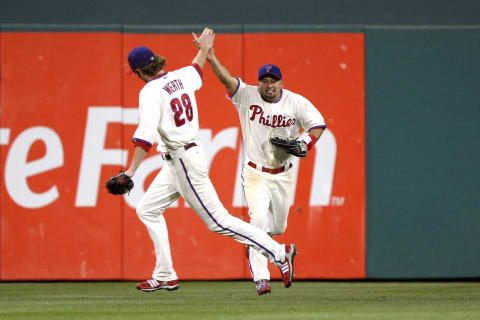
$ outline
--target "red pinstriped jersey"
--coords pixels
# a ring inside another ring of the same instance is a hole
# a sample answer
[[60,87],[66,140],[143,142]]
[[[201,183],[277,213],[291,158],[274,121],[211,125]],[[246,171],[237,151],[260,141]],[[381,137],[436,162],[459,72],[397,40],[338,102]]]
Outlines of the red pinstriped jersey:
[[291,159],[292,155],[288,154],[283,150],[272,145],[269,141],[270,137],[277,136],[296,138],[300,135],[302,129],[307,131],[316,128],[326,128],[323,116],[310,101],[300,95],[285,89],[282,89],[280,100],[274,103],[270,103],[263,100],[258,90],[258,87],[246,84],[238,78],[239,84],[238,89],[232,96],[228,96],[235,106],[239,114],[245,150],[245,155],[248,161],[252,161],[263,166],[273,168],[280,167],[287,164]]
[[134,134],[133,140],[142,142],[151,146],[158,141],[158,151],[162,152],[166,152],[177,149],[197,139],[199,129],[198,112],[195,92],[201,88],[202,84],[202,76],[201,69],[196,65],[192,65],[170,72],[165,73],[150,81],[141,89],[139,96],[139,124]]

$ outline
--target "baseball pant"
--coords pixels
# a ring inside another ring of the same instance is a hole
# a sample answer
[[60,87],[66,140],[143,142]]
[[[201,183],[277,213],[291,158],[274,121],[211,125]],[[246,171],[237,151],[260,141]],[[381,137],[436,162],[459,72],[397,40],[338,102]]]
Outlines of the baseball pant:
[[[264,173],[245,164],[242,175],[245,196],[249,210],[250,222],[253,225],[273,236],[283,234],[286,229],[289,211],[292,198],[292,179],[291,170],[281,173],[276,174]],[[270,274],[268,268],[268,261],[266,257],[258,252],[247,247],[247,254],[250,270],[254,281],[265,279],[270,280]]]
[[181,196],[195,211],[211,231],[232,237],[239,242],[255,248],[251,252],[257,252],[264,257],[268,256],[271,262],[280,265],[285,259],[285,246],[278,243],[268,236],[267,233],[248,223],[229,214],[220,201],[208,175],[207,161],[202,147],[197,142],[197,146],[185,150],[181,148],[169,153],[167,164],[158,174],[142,198],[137,208],[137,215],[145,225],[154,244],[156,256],[156,264],[152,276],[155,280],[168,281],[178,279],[177,275],[173,267],[166,223],[163,214],[168,207]]

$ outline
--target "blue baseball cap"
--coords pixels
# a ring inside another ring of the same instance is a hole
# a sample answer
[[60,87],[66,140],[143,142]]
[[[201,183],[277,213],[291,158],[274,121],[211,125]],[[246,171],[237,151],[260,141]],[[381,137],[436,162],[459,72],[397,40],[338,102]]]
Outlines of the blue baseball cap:
[[137,70],[135,69],[141,68],[150,64],[155,61],[155,55],[149,48],[142,46],[134,48],[129,54],[128,57],[128,61],[132,70]]
[[265,64],[259,69],[258,74],[258,80],[260,80],[264,77],[268,75],[274,76],[280,80],[282,79],[282,75],[279,67],[276,66],[272,64]]

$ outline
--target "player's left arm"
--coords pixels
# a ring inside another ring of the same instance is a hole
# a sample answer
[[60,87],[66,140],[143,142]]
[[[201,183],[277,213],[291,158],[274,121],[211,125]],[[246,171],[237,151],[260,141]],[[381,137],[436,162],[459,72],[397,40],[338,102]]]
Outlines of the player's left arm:
[[130,167],[124,173],[128,176],[133,177],[137,169],[148,153],[153,144],[157,139],[157,125],[160,119],[160,109],[158,106],[160,102],[157,93],[153,87],[144,87],[139,94],[139,124],[134,134],[132,141],[135,147]]
[[137,169],[146,156],[148,152],[143,148],[139,146],[136,146],[135,149],[131,163],[129,169],[128,169],[124,172],[127,176],[132,177],[133,177]]
[[315,144],[320,138],[324,131],[326,127],[322,126],[318,127],[316,127],[304,132],[297,140],[303,141],[307,146],[307,150],[311,150]]
[[300,109],[300,120],[302,125],[305,130],[304,132],[297,140],[303,141],[307,146],[307,150],[311,150],[315,144],[320,138],[326,128],[325,120],[322,115],[318,110],[307,98],[301,97],[302,102]]
[[317,128],[309,130],[309,135],[313,135],[317,140],[320,138],[323,133],[325,129],[321,128]]

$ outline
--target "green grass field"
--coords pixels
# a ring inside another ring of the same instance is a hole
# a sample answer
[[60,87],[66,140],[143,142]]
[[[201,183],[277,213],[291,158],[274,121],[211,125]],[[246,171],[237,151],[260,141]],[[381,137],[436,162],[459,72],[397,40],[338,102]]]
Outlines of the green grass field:
[[480,319],[480,282],[310,282],[299,281],[294,283],[291,288],[285,289],[280,281],[272,281],[272,295],[257,296],[252,282],[242,281],[195,282],[182,282],[179,290],[170,292],[160,291],[147,293],[136,290],[134,282],[38,282],[0,283],[0,319],[173,319],[277,319],[403,319]]

